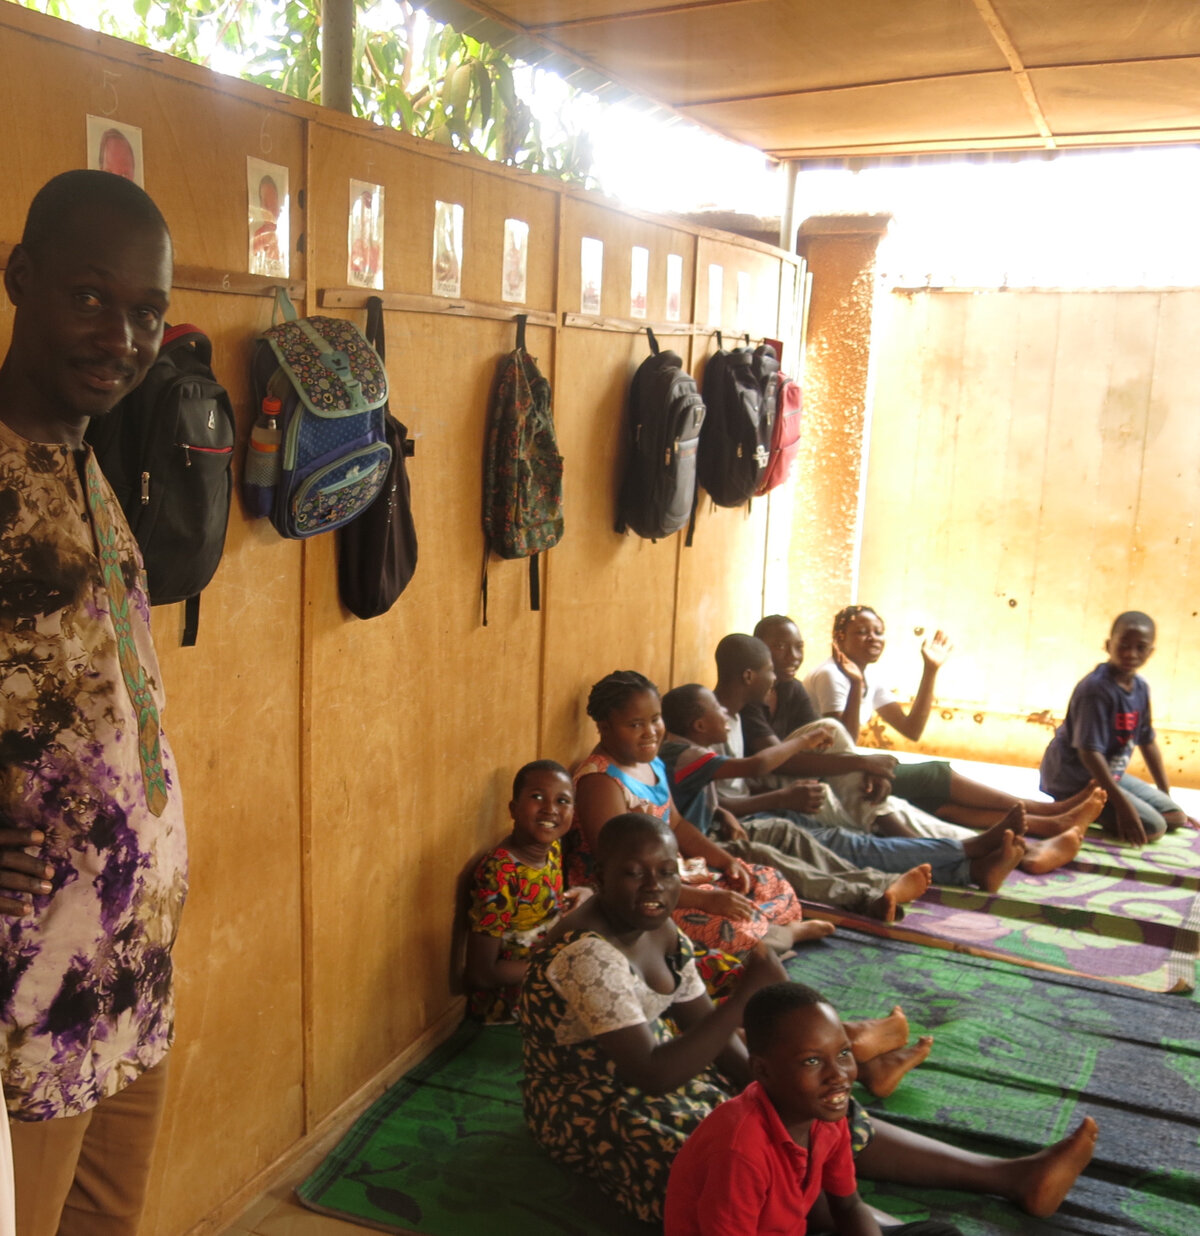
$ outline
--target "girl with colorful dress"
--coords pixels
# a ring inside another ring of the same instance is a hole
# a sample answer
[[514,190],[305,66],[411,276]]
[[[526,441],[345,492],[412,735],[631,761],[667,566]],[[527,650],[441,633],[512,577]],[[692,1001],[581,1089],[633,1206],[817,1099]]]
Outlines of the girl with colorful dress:
[[[526,765],[516,773],[509,809],[513,824],[510,833],[480,862],[474,874],[470,895],[466,974],[472,1015],[488,1023],[511,1022],[532,950],[554,924],[567,901],[563,891],[560,839],[571,826],[574,800],[570,776],[559,763],[543,759]],[[572,900],[588,893],[582,889]]]

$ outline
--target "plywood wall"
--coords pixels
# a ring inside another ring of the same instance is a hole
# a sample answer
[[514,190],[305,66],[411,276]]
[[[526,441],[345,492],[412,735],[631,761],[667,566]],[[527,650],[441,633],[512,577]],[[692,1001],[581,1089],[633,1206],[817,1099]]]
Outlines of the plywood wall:
[[[792,262],[769,247],[618,210],[612,203],[406,138],[3,4],[0,9],[0,101],[7,119],[0,141],[9,174],[0,188],[0,246],[17,241],[30,197],[54,173],[85,164],[84,117],[89,111],[143,128],[147,188],[169,219],[186,284],[174,289],[171,319],[196,321],[214,338],[215,368],[235,399],[241,447],[254,417],[246,374],[253,339],[271,320],[271,301],[246,272],[246,156],[287,165],[292,189],[292,280],[300,311],[364,316],[356,307],[320,308],[346,281],[349,178],[386,187],[385,294],[396,297],[430,296],[434,201],[461,202],[465,217],[463,301],[499,307],[503,219],[516,216],[531,224],[527,307],[546,316],[529,327],[528,346],[552,381],[565,476],[567,535],[544,559],[543,610],[530,612],[524,562],[491,562],[488,627],[480,625],[480,484],[486,408],[496,361],[515,344],[513,321],[394,305],[385,315],[393,410],[418,441],[409,469],[421,552],[416,579],[389,615],[364,624],[337,601],[333,538],[283,542],[264,521],[247,521],[235,498],[224,560],[203,599],[199,646],[179,648],[180,606],[154,611],[168,701],[165,717],[181,769],[191,844],[192,891],[177,951],[180,1007],[170,1102],[144,1232],[160,1236],[216,1230],[262,1177],[333,1119],[446,1034],[460,1015],[454,919],[456,888],[473,855],[504,833],[512,771],[538,755],[574,761],[595,741],[582,704],[589,684],[616,667],[637,667],[663,684],[711,676],[711,648],[730,629],[746,629],[761,615],[764,592],[787,604],[788,501],[778,496],[745,512],[701,510],[695,548],[617,535],[612,526],[621,417],[627,383],[648,347],[629,317],[630,247],[650,249],[649,321],[666,317],[666,255],[683,257],[683,325],[659,333],[698,374],[714,342],[689,324],[712,262],[726,269],[722,328],[791,339]],[[579,321],[579,238],[605,242],[602,321]],[[0,305],[0,347],[8,340],[12,307]],[[737,270],[751,275],[745,304],[736,303]]]
[[920,674],[919,633],[946,627],[958,646],[938,680],[938,703],[925,744],[1013,762],[1037,761],[1076,681],[1100,661],[1111,621],[1123,609],[1144,609],[1158,621],[1157,651],[1145,671],[1153,690],[1154,714],[1171,776],[1182,784],[1200,784],[1197,750],[1200,557],[1200,497],[1195,484],[1195,461],[1200,455],[1200,379],[1193,358],[1200,290],[1090,292],[987,291],[970,294],[935,291],[886,295],[876,336],[878,369],[871,437],[858,600],[876,605],[889,624],[888,683],[911,695]]

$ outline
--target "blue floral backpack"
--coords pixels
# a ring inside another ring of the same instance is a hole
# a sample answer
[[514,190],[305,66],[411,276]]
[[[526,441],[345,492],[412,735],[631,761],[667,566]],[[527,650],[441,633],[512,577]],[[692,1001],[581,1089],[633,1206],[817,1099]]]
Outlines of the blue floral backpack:
[[256,343],[252,366],[253,387],[259,408],[268,396],[280,400],[278,419],[280,439],[273,491],[258,509],[265,509],[280,536],[299,540],[346,525],[366,510],[380,494],[388,477],[393,452],[384,430],[388,392],[387,373],[378,355],[352,321],[319,316],[299,319],[282,289],[276,298],[286,320],[268,329]]

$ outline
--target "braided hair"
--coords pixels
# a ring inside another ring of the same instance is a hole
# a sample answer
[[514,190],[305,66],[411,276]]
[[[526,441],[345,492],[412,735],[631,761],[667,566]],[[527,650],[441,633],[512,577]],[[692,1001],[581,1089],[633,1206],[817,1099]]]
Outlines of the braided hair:
[[855,604],[845,607],[836,614],[833,625],[833,637],[836,642],[846,631],[851,621],[856,617],[864,613],[871,614],[882,624],[883,620],[871,606]]
[[598,723],[608,720],[612,713],[623,707],[635,695],[645,692],[659,694],[657,686],[645,676],[634,671],[623,670],[610,673],[593,685],[588,695],[587,714],[592,720]]

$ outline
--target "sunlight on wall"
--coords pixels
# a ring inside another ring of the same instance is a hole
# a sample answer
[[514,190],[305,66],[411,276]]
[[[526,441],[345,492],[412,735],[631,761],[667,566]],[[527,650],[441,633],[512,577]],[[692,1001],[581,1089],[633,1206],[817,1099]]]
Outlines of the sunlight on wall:
[[907,166],[801,171],[797,193],[797,214],[891,212],[895,219],[879,252],[879,273],[887,283],[902,286],[1065,287],[1197,286],[1200,282],[1200,242],[1195,221],[1195,204],[1200,198],[1200,147],[1181,146],[1066,153],[1051,157],[994,156],[980,162],[927,162]]

